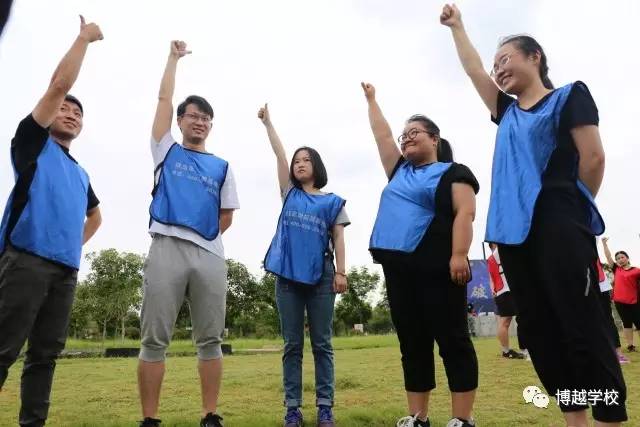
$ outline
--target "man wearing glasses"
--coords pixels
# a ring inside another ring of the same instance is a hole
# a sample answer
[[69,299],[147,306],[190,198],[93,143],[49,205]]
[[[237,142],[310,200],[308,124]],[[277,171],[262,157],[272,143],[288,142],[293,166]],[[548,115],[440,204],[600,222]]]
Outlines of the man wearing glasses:
[[145,265],[141,325],[142,339],[138,370],[138,382],[143,414],[142,427],[159,426],[158,411],[160,390],[165,368],[165,353],[170,341],[176,318],[185,298],[189,301],[194,337],[197,348],[203,407],[200,425],[204,427],[222,427],[222,419],[216,412],[222,373],[221,341],[224,328],[227,281],[227,270],[221,236],[231,225],[233,213],[239,206],[233,175],[226,161],[205,151],[205,141],[211,129],[214,109],[203,97],[191,95],[177,107],[177,122],[182,134],[182,144],[177,143],[171,135],[173,109],[172,102],[177,64],[180,58],[190,53],[183,41],[173,41],[160,87],[158,103],[152,131],[151,149],[155,167],[155,183],[150,211],[150,233],[153,239]]

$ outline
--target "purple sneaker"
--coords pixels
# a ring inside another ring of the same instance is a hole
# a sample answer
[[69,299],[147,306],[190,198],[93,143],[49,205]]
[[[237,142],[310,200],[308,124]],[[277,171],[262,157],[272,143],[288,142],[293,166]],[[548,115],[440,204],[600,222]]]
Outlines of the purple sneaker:
[[335,427],[335,423],[332,412],[332,407],[322,405],[318,407],[317,422],[317,427]]
[[302,427],[304,424],[303,415],[299,408],[289,408],[285,416],[284,423],[284,427]]

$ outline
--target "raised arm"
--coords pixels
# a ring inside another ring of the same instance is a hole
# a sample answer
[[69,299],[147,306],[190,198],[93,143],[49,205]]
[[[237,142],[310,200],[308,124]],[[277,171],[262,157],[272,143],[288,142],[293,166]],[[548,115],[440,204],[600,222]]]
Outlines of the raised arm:
[[261,120],[265,127],[269,141],[276,158],[279,187],[281,192],[284,192],[289,184],[289,168],[285,151],[280,139],[271,121],[270,114],[268,108],[268,104],[265,103],[264,107],[260,108],[258,112],[258,118]]
[[156,142],[160,142],[163,136],[170,130],[173,116],[173,106],[172,102],[175,86],[175,78],[178,60],[184,56],[191,53],[187,48],[186,42],[175,40],[171,42],[169,55],[161,82],[158,98],[158,102],[152,130],[152,137]]
[[610,250],[608,246],[608,242],[609,238],[608,237],[604,237],[601,239],[605,255],[607,262],[612,269],[615,265],[615,261],[612,256]]
[[461,63],[466,73],[469,77],[481,98],[493,117],[497,117],[497,110],[498,88],[493,80],[484,68],[480,56],[472,44],[467,34],[462,21],[460,12],[455,4],[450,5],[446,4],[443,8],[440,18],[440,22],[451,29],[452,34],[458,55]]
[[71,47],[62,59],[54,72],[47,90],[34,109],[32,115],[35,121],[43,128],[48,128],[53,122],[67,93],[71,90],[79,74],[86,51],[89,44],[95,41],[104,39],[100,29],[95,23],[86,24],[84,17],[80,15],[80,32]]
[[470,280],[471,276],[468,260],[468,254],[473,238],[473,228],[472,224],[475,217],[475,194],[473,188],[469,185],[465,183],[454,183],[452,186],[452,199],[454,218],[452,230],[452,254],[450,262],[450,267],[451,279],[456,283],[460,285],[465,285]]
[[391,129],[382,112],[375,98],[375,89],[373,85],[365,82],[361,83],[368,105],[368,113],[370,125],[377,145],[380,158],[385,172],[389,179],[394,168],[402,155],[393,137]]

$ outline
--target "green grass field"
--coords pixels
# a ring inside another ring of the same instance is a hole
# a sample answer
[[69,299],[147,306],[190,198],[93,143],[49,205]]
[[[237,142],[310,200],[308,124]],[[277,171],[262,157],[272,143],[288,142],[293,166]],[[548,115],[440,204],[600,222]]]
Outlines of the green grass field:
[[[385,347],[394,347],[398,344],[395,335],[374,335],[370,336],[335,337],[333,340],[334,349],[339,350],[368,348]],[[126,339],[123,341],[119,339],[105,341],[105,342],[68,339],[65,349],[68,351],[79,350],[85,350],[89,351],[115,347],[139,347],[141,341]],[[263,349],[279,349],[283,346],[281,339],[258,339],[244,338],[224,341],[231,344],[234,350]],[[195,348],[190,340],[177,340],[172,342],[169,348],[168,352],[180,352],[191,351],[195,352]]]
[[[336,380],[336,401],[335,414],[339,426],[394,426],[397,419],[406,414],[398,347],[395,336],[335,338]],[[59,361],[52,395],[52,404],[48,426],[134,426],[140,417],[136,383],[136,359],[63,359]],[[480,381],[474,414],[479,426],[513,427],[518,426],[563,426],[562,417],[553,399],[547,409],[540,409],[523,402],[522,389],[530,384],[540,386],[530,362],[501,359],[495,338],[474,339],[480,365]],[[272,427],[282,426],[281,353],[227,356],[219,411],[225,419],[225,426]],[[199,387],[194,357],[175,357],[168,359],[161,404],[162,426],[196,426],[199,418]],[[0,394],[0,426],[15,425],[19,402],[19,382],[21,363],[17,363],[12,369],[4,389]],[[640,377],[640,354],[631,354],[632,363],[623,367],[628,389],[629,426],[640,426],[640,392],[637,381]],[[437,356],[438,386],[431,396],[430,415],[433,427],[444,426],[449,418],[449,394],[442,364]],[[313,363],[308,343],[304,361],[304,411],[307,425],[315,425]],[[282,344],[277,340],[233,340],[233,349],[273,348]],[[70,341],[67,348],[88,349],[95,347],[95,343]],[[189,341],[175,343],[170,350],[179,351],[191,350]],[[133,341],[124,346],[138,346]],[[117,341],[108,345],[122,345]]]

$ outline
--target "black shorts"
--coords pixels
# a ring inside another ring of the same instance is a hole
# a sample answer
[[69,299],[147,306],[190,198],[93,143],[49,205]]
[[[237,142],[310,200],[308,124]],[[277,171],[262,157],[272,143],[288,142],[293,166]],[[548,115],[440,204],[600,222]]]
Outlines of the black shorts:
[[512,317],[517,315],[517,312],[514,300],[512,296],[511,292],[506,292],[494,298],[496,306],[497,313],[496,314],[502,317]]
[[615,302],[615,306],[618,313],[625,329],[630,329],[635,325],[636,330],[640,330],[640,304],[627,304],[623,303]]

